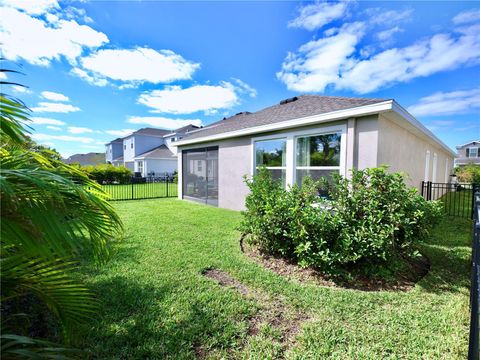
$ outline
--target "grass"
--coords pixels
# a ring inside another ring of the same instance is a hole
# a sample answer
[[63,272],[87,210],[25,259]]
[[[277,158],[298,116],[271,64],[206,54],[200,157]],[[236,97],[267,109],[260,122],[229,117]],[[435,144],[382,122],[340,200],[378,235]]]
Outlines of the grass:
[[[101,300],[102,306],[96,319],[80,329],[81,346],[95,359],[188,359],[200,358],[297,359],[466,359],[468,342],[469,296],[470,221],[462,219],[449,218],[440,224],[422,249],[432,262],[431,272],[409,292],[366,292],[296,283],[261,267],[243,255],[238,246],[239,234],[235,229],[241,217],[240,213],[172,199],[115,203],[126,228],[126,239],[116,246],[112,260],[100,269],[90,268],[82,275]],[[294,342],[287,347],[282,345],[281,333],[274,325],[262,324],[256,334],[249,333],[249,320],[268,310],[268,303],[288,309],[287,314],[305,313],[307,320],[298,324],[299,331]],[[226,272],[256,295],[247,297],[232,287],[223,287],[213,280],[202,275],[203,270],[214,267]]]
[[445,213],[454,216],[459,216],[469,218],[471,215],[473,204],[473,197],[472,190],[465,190],[461,191],[449,191],[438,199],[443,203]]
[[120,200],[143,199],[151,198],[170,197],[177,197],[178,184],[174,183],[156,182],[154,183],[124,184],[116,185],[102,185],[102,189],[109,195],[111,200]]

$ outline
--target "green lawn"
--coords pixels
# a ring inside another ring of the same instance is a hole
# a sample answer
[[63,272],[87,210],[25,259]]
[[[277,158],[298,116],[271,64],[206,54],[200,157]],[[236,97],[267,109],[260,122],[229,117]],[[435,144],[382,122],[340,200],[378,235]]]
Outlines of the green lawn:
[[156,183],[129,184],[121,185],[102,185],[102,189],[109,195],[111,200],[120,200],[143,199],[149,198],[170,197],[176,197],[177,195],[178,184],[174,183],[154,182]]
[[[423,249],[433,263],[430,273],[410,292],[366,292],[296,283],[259,266],[240,252],[238,244],[239,234],[235,229],[241,217],[240,213],[172,199],[159,199],[114,203],[126,226],[126,239],[118,245],[111,261],[100,269],[90,268],[82,275],[103,303],[97,318],[81,329],[81,347],[89,352],[91,358],[110,359],[191,359],[195,358],[302,359],[465,359],[467,353],[469,313],[469,290],[470,224],[467,220],[451,218],[442,222]],[[222,269],[249,290],[243,294],[233,287],[222,287],[215,281],[201,274],[207,268]],[[289,326],[296,326],[299,331],[286,342],[281,333]],[[259,321],[258,331],[248,330],[251,319]],[[269,318],[271,323],[261,324]]]

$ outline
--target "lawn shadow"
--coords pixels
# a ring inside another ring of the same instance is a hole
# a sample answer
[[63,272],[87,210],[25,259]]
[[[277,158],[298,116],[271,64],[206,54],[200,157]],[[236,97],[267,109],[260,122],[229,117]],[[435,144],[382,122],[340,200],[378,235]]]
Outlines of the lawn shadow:
[[179,291],[178,287],[169,285],[162,286],[137,283],[121,276],[97,281],[89,286],[96,294],[101,303],[101,308],[96,318],[82,328],[84,339],[80,340],[89,359],[138,359],[153,358],[190,359],[201,358],[210,351],[227,350],[239,339],[241,319],[230,319],[228,314],[220,314],[217,308],[211,304],[207,298],[200,296],[194,296],[183,306],[181,311],[171,310],[177,305],[170,303],[175,293]]
[[431,266],[429,274],[418,283],[419,287],[428,292],[434,293],[451,292],[468,291],[470,284],[470,277],[472,228],[471,221],[467,219],[449,217],[445,217],[442,221],[432,232],[431,236],[426,243],[422,245],[422,251],[430,260]]

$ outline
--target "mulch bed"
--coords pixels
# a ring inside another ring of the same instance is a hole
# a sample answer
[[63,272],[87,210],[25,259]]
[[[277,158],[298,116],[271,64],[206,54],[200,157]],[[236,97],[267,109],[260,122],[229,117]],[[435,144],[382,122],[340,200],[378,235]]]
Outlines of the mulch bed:
[[338,288],[345,288],[366,291],[408,291],[412,289],[418,281],[422,279],[428,272],[430,268],[430,263],[428,258],[424,256],[414,259],[404,259],[407,269],[400,273],[395,274],[395,280],[375,279],[368,278],[364,276],[355,276],[351,279],[346,280],[342,278],[329,275],[312,268],[301,268],[295,263],[280,257],[272,256],[261,252],[255,247],[242,244],[241,248],[245,255],[264,267],[280,275],[301,283],[312,283],[320,286]]

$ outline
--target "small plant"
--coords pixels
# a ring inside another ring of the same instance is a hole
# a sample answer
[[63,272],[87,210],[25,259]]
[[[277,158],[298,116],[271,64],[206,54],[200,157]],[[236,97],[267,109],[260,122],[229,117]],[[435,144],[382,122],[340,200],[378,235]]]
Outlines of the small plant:
[[[400,173],[388,173],[386,167],[362,170],[353,170],[351,179],[335,176],[332,184],[325,188],[325,182],[316,182],[307,178],[301,186],[295,185],[287,190],[283,189],[279,182],[272,180],[270,173],[265,169],[260,169],[259,173],[251,180],[245,179],[251,191],[246,200],[246,207],[240,229],[247,237],[247,241],[258,246],[261,251],[282,256],[298,262],[303,267],[312,266],[327,272],[338,272],[347,269],[356,269],[369,273],[390,267],[407,255],[413,255],[420,240],[424,238],[441,213],[439,204],[435,202],[427,202],[412,189],[407,188]],[[330,201],[325,200],[318,196],[318,189],[328,189]]]

